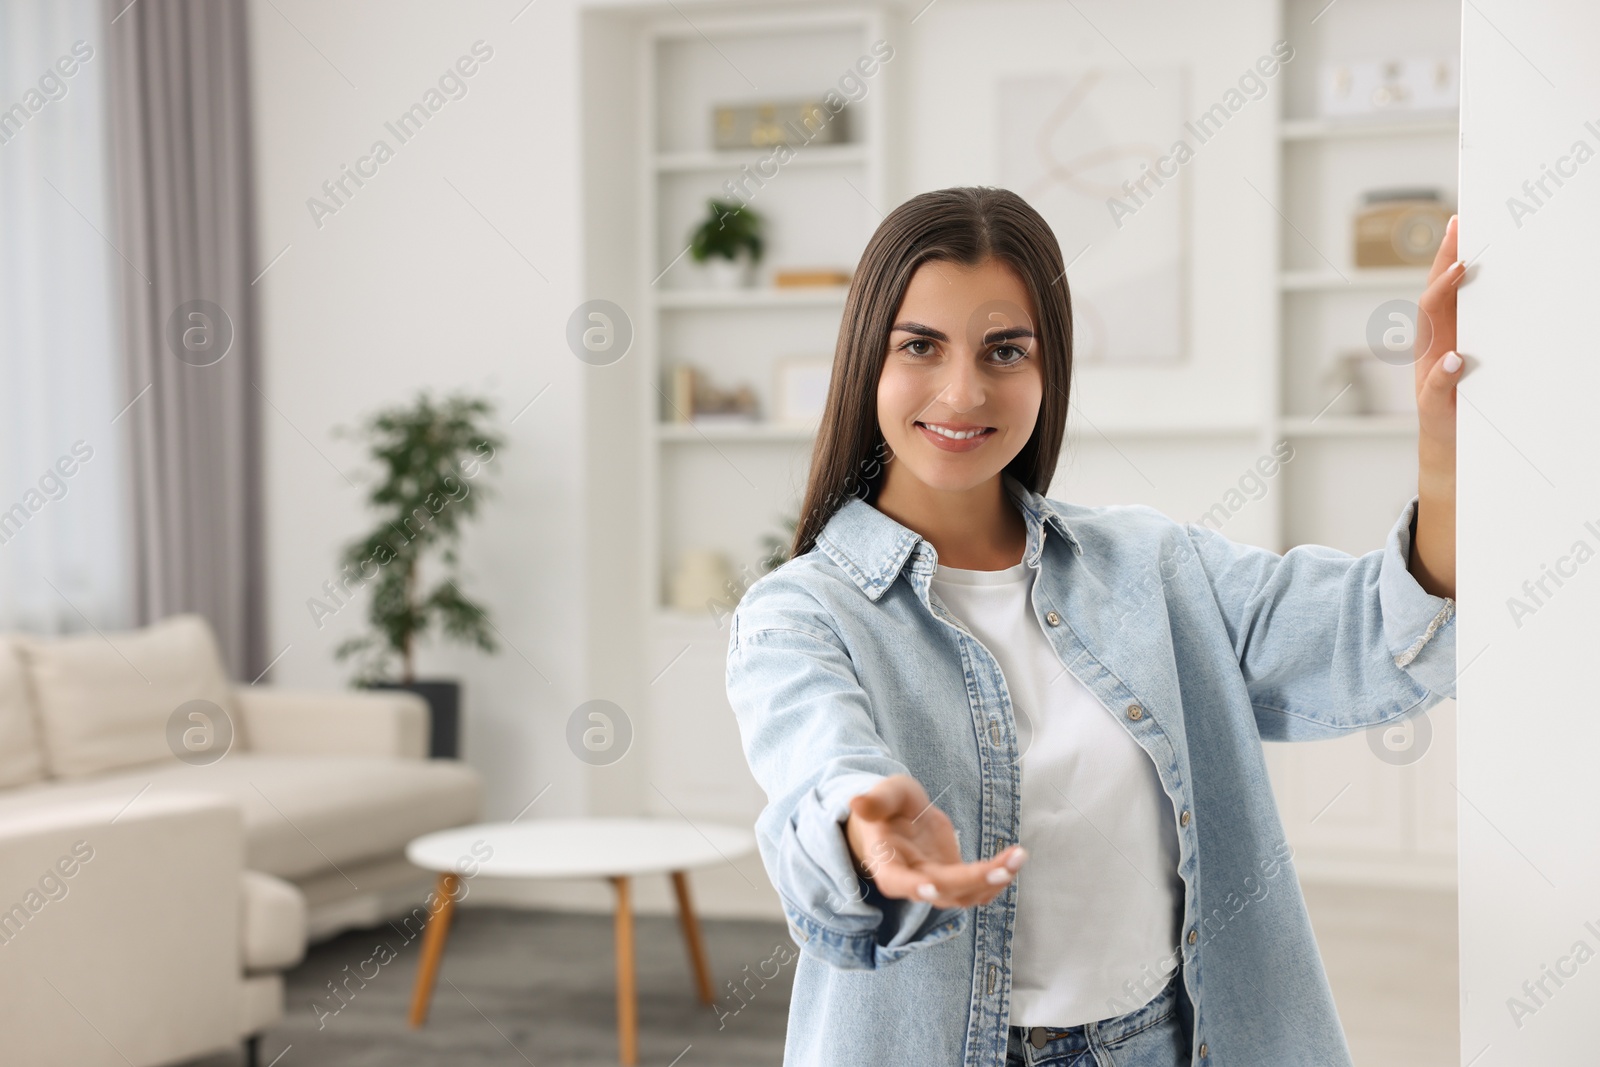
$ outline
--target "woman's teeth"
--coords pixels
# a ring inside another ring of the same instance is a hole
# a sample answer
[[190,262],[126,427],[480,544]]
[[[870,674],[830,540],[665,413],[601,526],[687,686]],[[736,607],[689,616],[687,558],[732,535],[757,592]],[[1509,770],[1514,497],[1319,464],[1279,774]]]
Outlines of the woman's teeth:
[[921,423],[927,428],[941,435],[952,439],[963,440],[972,438],[988,432],[988,428],[966,431],[954,431],[937,425]]

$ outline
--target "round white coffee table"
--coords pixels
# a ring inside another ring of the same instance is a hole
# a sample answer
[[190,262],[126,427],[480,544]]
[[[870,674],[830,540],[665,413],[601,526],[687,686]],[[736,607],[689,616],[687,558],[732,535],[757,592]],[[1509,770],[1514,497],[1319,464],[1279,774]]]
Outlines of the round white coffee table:
[[647,818],[574,818],[479,824],[427,834],[410,842],[405,853],[413,864],[439,873],[431,918],[427,920],[409,1020],[413,1028],[424,1024],[462,878],[478,877],[533,879],[606,878],[615,887],[615,941],[620,1062],[630,1067],[637,1063],[637,1017],[630,879],[634,875],[669,873],[675,889],[681,925],[701,1002],[714,1004],[708,965],[689,894],[686,871],[726,862],[755,850],[756,842],[751,830],[723,824]]

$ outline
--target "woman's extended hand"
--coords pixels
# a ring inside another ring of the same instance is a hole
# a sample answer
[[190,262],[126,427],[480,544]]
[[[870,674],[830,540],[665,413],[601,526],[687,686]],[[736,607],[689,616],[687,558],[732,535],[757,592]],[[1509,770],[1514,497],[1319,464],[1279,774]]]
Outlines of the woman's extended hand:
[[1418,457],[1418,506],[1408,568],[1421,587],[1433,596],[1455,597],[1455,507],[1457,386],[1464,366],[1457,350],[1457,292],[1465,276],[1465,266],[1457,260],[1459,217],[1452,216],[1429,273],[1429,282],[1420,300],[1414,363],[1419,426]]
[[1003,891],[1027,857],[1021,845],[1011,846],[989,859],[970,863],[962,862],[954,828],[948,816],[932,804],[921,784],[909,775],[891,775],[850,800],[851,812],[845,823],[845,834],[860,874],[871,879],[881,893],[889,898],[926,900],[939,907],[968,907],[987,903]]

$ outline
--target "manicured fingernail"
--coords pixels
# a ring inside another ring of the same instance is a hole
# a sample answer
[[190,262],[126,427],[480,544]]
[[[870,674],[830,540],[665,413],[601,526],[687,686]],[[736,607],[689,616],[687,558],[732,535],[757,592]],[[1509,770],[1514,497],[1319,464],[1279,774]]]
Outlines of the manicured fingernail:
[[1020,869],[1027,857],[1026,850],[1020,845],[1006,862],[1005,866],[1010,870],[1014,872]]
[[1454,373],[1462,366],[1462,359],[1456,352],[1450,351],[1445,354],[1442,360],[1443,369],[1448,373]]
[[937,888],[931,883],[924,883],[918,887],[918,895],[924,899],[931,900],[937,896]]
[[993,869],[987,874],[986,878],[989,884],[996,885],[1001,885],[1005,884],[1011,880],[1013,876],[1011,871],[1003,867]]

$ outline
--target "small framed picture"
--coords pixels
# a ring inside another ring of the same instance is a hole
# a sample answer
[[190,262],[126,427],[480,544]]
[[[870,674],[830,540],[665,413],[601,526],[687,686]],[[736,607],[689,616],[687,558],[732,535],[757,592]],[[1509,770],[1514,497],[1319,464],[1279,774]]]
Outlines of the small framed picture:
[[824,411],[831,372],[832,358],[794,357],[779,360],[775,371],[773,421],[794,424],[818,424]]

